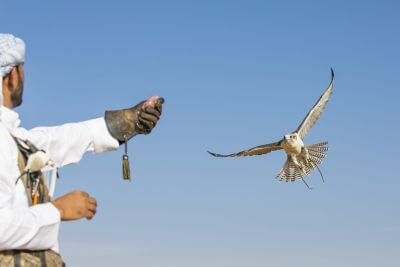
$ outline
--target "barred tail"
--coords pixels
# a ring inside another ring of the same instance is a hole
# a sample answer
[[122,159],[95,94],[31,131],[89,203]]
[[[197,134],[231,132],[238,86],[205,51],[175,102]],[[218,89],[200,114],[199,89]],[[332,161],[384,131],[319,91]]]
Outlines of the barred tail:
[[[327,147],[328,142],[323,142],[318,144],[308,145],[306,146],[307,152],[308,150],[309,157],[313,164],[310,165],[312,165],[321,164],[323,160],[326,156],[326,154],[329,148]],[[314,169],[318,166],[309,166],[313,169]]]
[[318,165],[322,163],[323,160],[326,156],[327,150],[328,152],[328,148],[327,146],[328,142],[322,142],[322,143],[306,146],[309,156],[309,161],[308,163],[311,168],[314,169],[316,168],[321,176],[322,182],[325,182],[324,177],[321,171],[318,166]]
[[297,162],[302,166],[302,169],[293,162],[292,158],[288,156],[288,157],[283,167],[279,173],[276,178],[280,180],[280,181],[293,182],[297,179],[302,179],[310,174],[312,170],[317,169],[321,175],[323,181],[323,176],[317,165],[321,164],[326,156],[328,150],[327,146],[328,142],[322,142],[322,143],[310,145],[306,146],[309,156],[309,162],[301,155],[296,157]]
[[[304,174],[302,170],[295,164],[291,157],[288,156],[286,161],[283,167],[277,177],[275,177],[281,181],[284,181],[289,182],[289,181],[293,182],[297,179],[301,179],[307,174]],[[306,173],[309,173],[309,169],[307,168],[308,169],[304,169]]]

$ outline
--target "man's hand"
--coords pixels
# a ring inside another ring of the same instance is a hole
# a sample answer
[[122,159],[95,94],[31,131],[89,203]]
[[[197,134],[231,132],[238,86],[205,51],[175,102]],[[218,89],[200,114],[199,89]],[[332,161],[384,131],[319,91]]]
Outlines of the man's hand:
[[138,113],[139,127],[143,127],[144,128],[144,132],[142,133],[146,134],[150,133],[157,123],[160,118],[162,111],[162,104],[164,103],[164,99],[153,96],[148,100],[140,104],[140,109]]
[[105,119],[107,127],[111,135],[121,143],[122,143],[138,134],[149,134],[156,125],[161,116],[164,99],[153,96],[149,99],[147,101],[143,101],[131,108],[127,109],[118,110],[112,111],[106,111],[105,115]]
[[90,197],[88,193],[79,191],[76,191],[69,193],[60,197],[51,203],[59,210],[61,217],[61,221],[77,220],[85,217],[90,220],[96,213],[97,206],[97,202],[95,198]]

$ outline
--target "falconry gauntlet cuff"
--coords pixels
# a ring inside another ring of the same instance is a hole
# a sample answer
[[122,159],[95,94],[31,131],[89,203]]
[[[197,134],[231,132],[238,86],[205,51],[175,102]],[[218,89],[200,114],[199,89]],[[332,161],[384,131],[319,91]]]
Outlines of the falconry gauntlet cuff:
[[146,134],[147,130],[143,127],[138,118],[141,111],[141,107],[144,101],[131,108],[111,111],[105,111],[105,119],[108,130],[112,136],[116,139],[121,143],[122,143],[137,135],[142,133]]

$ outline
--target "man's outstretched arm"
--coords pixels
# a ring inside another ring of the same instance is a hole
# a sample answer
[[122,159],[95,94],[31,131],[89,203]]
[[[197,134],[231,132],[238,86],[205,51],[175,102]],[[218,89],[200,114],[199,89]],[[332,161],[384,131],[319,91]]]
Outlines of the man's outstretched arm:
[[39,148],[50,152],[51,159],[60,167],[73,163],[79,162],[85,153],[89,151],[96,153],[101,153],[118,149],[120,144],[138,134],[146,134],[150,133],[157,123],[161,115],[163,99],[159,98],[153,105],[148,105],[146,100],[131,108],[106,112],[105,118],[101,118],[75,123],[68,123],[60,126],[48,127],[38,127],[28,131],[22,128],[17,128],[13,133],[16,137],[29,140]]
[[61,167],[73,163],[79,162],[85,153],[91,151],[89,152],[99,153],[118,149],[119,145],[118,141],[110,135],[107,129],[104,118],[98,118],[96,119],[74,123],[68,123],[63,125],[51,127],[39,127],[29,130],[29,131],[23,128],[17,128],[13,133],[15,136],[24,140],[28,140],[40,149],[43,149],[49,152],[52,160],[56,163],[57,167]]

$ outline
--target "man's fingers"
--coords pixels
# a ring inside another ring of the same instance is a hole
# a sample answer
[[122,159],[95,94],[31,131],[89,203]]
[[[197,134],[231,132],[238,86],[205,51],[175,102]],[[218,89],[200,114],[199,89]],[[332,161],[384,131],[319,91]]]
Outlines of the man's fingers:
[[157,123],[158,119],[157,117],[148,113],[143,112],[139,115],[139,119],[140,118],[144,119],[150,122],[153,122],[155,124]]
[[141,102],[141,106],[140,110],[137,110],[137,117],[138,121],[137,124],[137,128],[136,130],[143,134],[147,134],[151,132],[151,130],[155,127],[157,123],[160,118],[162,111],[162,104],[164,103],[164,99],[162,98],[158,98],[156,103],[154,107],[151,105],[147,105],[146,102]]
[[144,126],[145,127],[150,130],[153,128],[154,128],[155,125],[156,124],[152,122],[145,119],[141,117],[138,118],[139,120]]
[[156,105],[155,107],[159,112],[161,115],[162,111],[162,105]]
[[95,199],[93,198],[89,198],[88,203],[86,215],[86,218],[89,220],[93,218],[97,211],[97,204]]
[[144,112],[155,116],[158,120],[160,118],[161,114],[159,111],[152,107],[146,107],[144,110]]
[[160,113],[161,115],[162,111],[162,106],[165,101],[164,102],[164,98],[159,98],[157,101],[157,103],[155,107]]
[[94,213],[90,211],[89,210],[86,216],[87,219],[90,220],[94,217]]
[[88,207],[88,211],[93,213],[94,215],[96,213],[97,209],[96,205],[92,204],[89,204]]
[[161,104],[162,105],[165,101],[166,100],[162,97],[159,97],[157,100],[157,104]]
[[97,200],[95,198],[91,197],[89,197],[88,201],[89,203],[97,206]]

